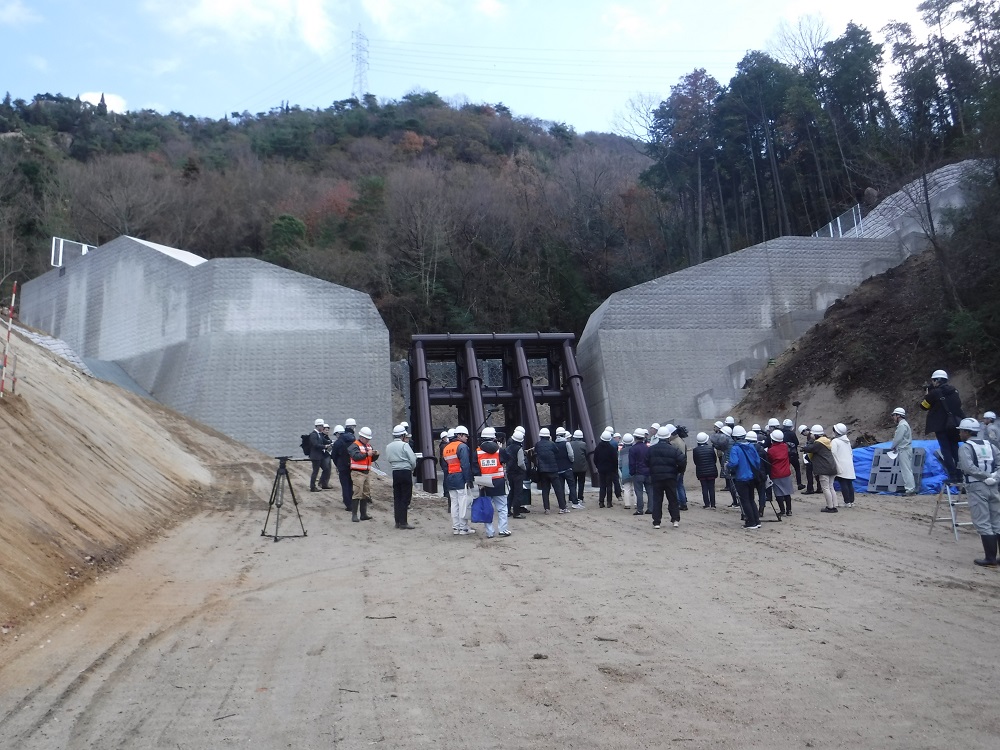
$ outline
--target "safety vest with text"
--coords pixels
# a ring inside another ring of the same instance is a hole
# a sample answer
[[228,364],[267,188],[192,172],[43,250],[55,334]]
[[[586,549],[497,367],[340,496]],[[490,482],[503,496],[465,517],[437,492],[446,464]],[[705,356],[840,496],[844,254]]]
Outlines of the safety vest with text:
[[[971,448],[972,458],[977,468],[989,474],[993,473],[994,470],[993,453],[991,444],[985,440],[973,438],[965,442]],[[972,483],[977,482],[982,480],[967,477],[967,482]]]
[[460,460],[457,454],[459,446],[463,444],[461,441],[456,439],[448,444],[444,449],[442,454],[447,470],[447,474],[460,474],[462,470]]
[[500,456],[499,452],[493,453],[488,453],[477,447],[477,458],[480,469],[482,475],[492,478],[493,480],[505,478],[504,467],[500,460]]
[[367,445],[355,440],[354,445],[356,445],[362,454],[362,459],[357,459],[351,456],[350,469],[354,471],[369,471],[372,460],[373,447],[369,444]]

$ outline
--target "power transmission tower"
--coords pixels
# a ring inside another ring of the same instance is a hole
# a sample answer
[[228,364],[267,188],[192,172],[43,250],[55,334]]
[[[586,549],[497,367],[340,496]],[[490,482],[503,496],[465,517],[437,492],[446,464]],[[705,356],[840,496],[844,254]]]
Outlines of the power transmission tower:
[[360,101],[368,91],[367,72],[369,67],[368,58],[368,39],[359,26],[357,30],[352,33],[352,49],[355,68],[352,93],[352,97]]

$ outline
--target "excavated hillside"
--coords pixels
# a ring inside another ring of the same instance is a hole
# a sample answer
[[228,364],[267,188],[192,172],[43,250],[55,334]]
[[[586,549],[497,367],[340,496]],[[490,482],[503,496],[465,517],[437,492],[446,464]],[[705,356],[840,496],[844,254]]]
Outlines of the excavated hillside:
[[107,383],[90,378],[54,354],[15,334],[11,344],[17,354],[17,393],[0,398],[0,433],[2,439],[0,519],[0,622],[4,634],[16,634],[25,619],[119,564],[123,557],[177,523],[199,513],[225,513],[254,499],[267,498],[275,472],[273,460],[177,413]]
[[825,317],[776,360],[775,364],[754,377],[736,411],[744,420],[796,414],[795,401],[800,401],[798,424],[846,422],[856,435],[855,444],[883,440],[891,435],[892,423],[887,414],[897,405],[906,408],[915,432],[923,434],[923,415],[918,406],[931,371],[945,368],[962,395],[965,411],[977,414],[1000,405],[997,383],[970,370],[961,354],[953,350],[946,322],[944,286],[933,252],[924,252],[877,276],[872,277],[827,310]]

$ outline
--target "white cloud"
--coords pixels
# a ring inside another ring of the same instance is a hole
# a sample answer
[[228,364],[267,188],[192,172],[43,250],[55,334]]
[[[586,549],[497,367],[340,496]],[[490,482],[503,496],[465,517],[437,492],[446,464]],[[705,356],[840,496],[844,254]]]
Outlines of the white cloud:
[[506,15],[508,9],[505,4],[497,0],[477,0],[475,8],[478,12],[492,19],[497,19]]
[[219,32],[245,42],[253,42],[265,37],[290,37],[299,39],[314,52],[322,53],[331,48],[334,40],[335,27],[327,10],[330,0],[145,0],[144,9],[163,18],[163,25],[170,31],[183,35],[199,32]]
[[670,17],[671,8],[670,3],[654,2],[630,3],[629,5],[613,3],[602,16],[601,21],[604,28],[608,29],[612,39],[616,45],[627,44],[640,47],[653,46],[669,34],[679,29],[679,23]]
[[119,95],[110,93],[94,92],[86,92],[79,95],[81,100],[92,104],[96,106],[100,101],[103,95],[108,110],[112,112],[123,113],[127,111],[126,100]]
[[18,26],[41,21],[42,17],[24,5],[23,0],[7,0],[0,3],[0,25],[5,25]]
[[[380,33],[398,39],[410,37],[414,29],[426,26],[430,24],[441,26],[453,16],[453,9],[450,3],[443,0],[425,0],[419,4],[408,0],[362,0],[362,7],[373,23],[380,27]],[[491,0],[484,0],[487,4]]]

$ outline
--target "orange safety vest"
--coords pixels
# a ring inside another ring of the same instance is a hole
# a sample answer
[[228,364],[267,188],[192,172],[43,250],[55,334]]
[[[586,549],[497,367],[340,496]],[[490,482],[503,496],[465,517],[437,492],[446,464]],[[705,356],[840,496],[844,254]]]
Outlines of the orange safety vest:
[[462,469],[458,455],[457,456],[458,447],[462,442],[456,439],[449,443],[443,450],[442,456],[445,461],[448,474],[460,474]]
[[350,469],[354,471],[361,471],[365,472],[369,471],[372,460],[373,449],[370,444],[366,445],[360,442],[360,440],[356,440],[354,443],[361,451],[364,455],[363,459],[357,460],[352,455],[350,463]]
[[500,460],[500,456],[499,452],[493,453],[487,453],[480,448],[477,448],[477,458],[482,476],[488,476],[494,480],[505,478],[505,473],[504,468]]

